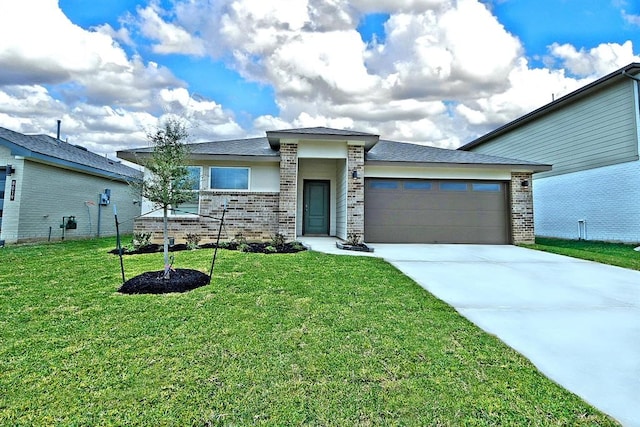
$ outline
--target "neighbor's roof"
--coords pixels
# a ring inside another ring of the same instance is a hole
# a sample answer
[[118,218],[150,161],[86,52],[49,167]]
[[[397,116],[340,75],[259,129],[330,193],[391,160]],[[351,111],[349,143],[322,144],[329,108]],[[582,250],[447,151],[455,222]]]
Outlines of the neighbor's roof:
[[[349,140],[360,137],[370,140],[374,138],[377,143],[367,152],[365,143],[365,163],[416,165],[424,164],[437,165],[482,165],[506,167],[522,167],[528,170],[541,171],[551,169],[549,165],[475,153],[427,146],[411,143],[382,140],[376,135],[358,132],[325,128],[307,128],[281,131],[274,131],[279,137],[313,135],[319,140],[327,137],[341,139],[347,136]],[[201,159],[248,159],[278,161],[280,157],[279,152],[274,148],[268,137],[231,140],[189,144],[192,158]],[[119,151],[118,157],[132,161],[153,151],[152,147]],[[273,137],[274,133],[266,132]]]
[[605,76],[566,95],[527,114],[492,131],[458,148],[458,150],[467,150],[484,143],[494,138],[517,128],[542,116],[564,107],[568,104],[586,96],[608,84],[624,79],[632,78],[638,80],[635,75],[640,72],[640,63],[632,63]]
[[89,151],[85,148],[74,145],[68,143],[46,135],[26,135],[0,127],[0,145],[8,147],[13,155],[17,155],[34,160],[57,165],[62,167],[122,180],[139,179],[143,176],[140,171],[95,153]]
[[464,151],[440,148],[410,143],[392,141],[384,140],[380,140],[378,144],[366,154],[366,163],[384,163],[425,164],[456,165],[474,165],[519,167],[535,171],[543,171],[550,170],[551,166],[535,162],[519,160]]

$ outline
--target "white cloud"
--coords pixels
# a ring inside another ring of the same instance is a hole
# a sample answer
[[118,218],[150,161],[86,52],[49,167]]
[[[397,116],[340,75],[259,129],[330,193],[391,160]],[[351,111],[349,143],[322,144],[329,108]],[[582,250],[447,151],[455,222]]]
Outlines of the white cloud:
[[[119,149],[146,144],[145,129],[156,127],[166,111],[172,107],[163,94],[180,91],[180,113],[189,118],[197,138],[211,139],[219,135],[241,135],[243,131],[230,113],[214,102],[189,96],[184,88],[185,83],[176,78],[170,70],[153,62],[145,62],[140,55],[128,56],[115,39],[133,45],[129,31],[124,28],[116,30],[106,24],[88,31],[72,23],[61,11],[56,0],[22,0],[18,2],[3,2],[0,6],[0,111],[0,125],[24,133],[44,133],[55,136],[57,120],[61,118],[63,137],[102,154],[112,154]],[[162,39],[168,47],[173,41],[175,46],[180,45],[180,37]],[[169,31],[174,27],[159,24],[158,28]]]
[[593,79],[576,80],[565,76],[564,70],[530,69],[526,60],[522,59],[516,68],[511,71],[508,77],[509,88],[502,92],[460,103],[456,108],[456,112],[467,121],[471,128],[475,127],[484,131],[494,128],[540,107],[590,82]]
[[[147,1],[118,30],[105,23],[89,31],[71,23],[60,10],[55,0],[25,0],[2,3],[0,14],[0,125],[28,133],[55,131],[55,118],[63,118],[63,131],[81,144],[107,152],[146,143],[145,131],[167,115],[176,113],[187,120],[194,141],[262,134],[264,130],[311,126],[328,126],[377,133],[387,138],[454,148],[482,134],[536,108],[630,62],[639,61],[631,43],[606,43],[589,50],[554,43],[549,50],[549,68],[534,68],[527,62],[521,41],[506,29],[480,0],[219,0],[207,2],[176,0],[171,2]],[[150,48],[157,54],[209,56],[237,71],[245,79],[271,86],[281,114],[253,117],[253,129],[243,129],[223,104],[192,95],[170,70],[141,56]],[[358,24],[367,13],[388,13],[384,38],[368,45],[356,30]],[[38,35],[45,24],[49,31],[46,37]],[[163,10],[160,4],[171,4],[172,10]],[[139,53],[130,55],[122,46]]]
[[153,46],[154,52],[165,54],[170,54],[174,53],[196,55],[201,56],[205,51],[202,41],[196,37],[194,37],[186,30],[178,25],[166,22],[159,16],[159,8],[154,4],[144,8],[138,8],[138,13],[140,21],[140,28],[142,33],[148,38],[159,42]]
[[636,26],[640,26],[640,15],[630,14],[626,12],[627,11],[623,9],[621,12],[624,21],[628,23]]
[[[539,69],[530,67],[519,39],[505,29],[486,5],[477,0],[335,0],[325,1],[313,0],[264,2],[259,0],[227,0],[209,4],[204,10],[201,3],[179,2],[176,15],[179,23],[201,35],[207,51],[215,58],[223,58],[244,77],[273,86],[280,117],[266,116],[255,118],[254,126],[260,129],[338,124],[344,127],[384,133],[385,137],[424,142],[448,147],[460,145],[467,140],[539,107],[601,75],[634,60],[631,44],[601,46],[590,51],[572,51],[570,46],[552,48],[550,53],[552,60],[561,60],[570,75],[587,76],[582,80],[566,75],[563,69]],[[364,13],[389,13],[385,28],[385,41],[366,46],[355,29]]]
[[550,51],[553,56],[561,61],[563,67],[566,67],[573,75],[584,76],[599,77],[607,74],[632,62],[640,61],[640,56],[634,55],[632,41],[627,41],[621,45],[616,43],[603,43],[594,48],[587,50],[583,48],[577,50],[574,46],[567,44],[559,44],[555,43],[550,46]]

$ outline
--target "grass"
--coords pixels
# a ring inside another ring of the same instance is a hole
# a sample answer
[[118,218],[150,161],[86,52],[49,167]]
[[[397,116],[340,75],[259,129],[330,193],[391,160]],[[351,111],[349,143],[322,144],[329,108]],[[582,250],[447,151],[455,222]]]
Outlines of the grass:
[[597,262],[636,270],[640,270],[640,252],[633,250],[637,245],[618,243],[613,243],[596,241],[574,240],[569,240],[549,238],[543,238],[537,237],[535,245],[521,245],[529,248]]
[[[381,259],[364,257],[334,256],[311,252],[265,255],[219,250],[213,284],[182,294],[150,295],[122,295],[116,292],[120,276],[118,258],[106,252],[114,247],[114,239],[3,248],[0,252],[0,425],[155,425],[159,426],[250,425],[384,425],[485,426],[506,425],[571,426],[617,425],[614,421],[540,374],[524,357],[473,325]],[[162,267],[162,254],[126,256],[127,277]],[[176,252],[176,267],[209,270],[211,250]]]

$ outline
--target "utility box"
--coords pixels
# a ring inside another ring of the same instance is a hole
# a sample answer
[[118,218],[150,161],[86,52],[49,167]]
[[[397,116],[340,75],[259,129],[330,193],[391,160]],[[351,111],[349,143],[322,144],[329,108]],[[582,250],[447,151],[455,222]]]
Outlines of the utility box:
[[105,192],[100,194],[99,197],[100,201],[99,203],[104,206],[109,205],[110,201],[110,191],[109,189],[105,189]]
[[77,222],[75,218],[75,216],[71,216],[67,217],[63,217],[63,222],[60,226],[60,228],[63,228],[68,230],[71,229],[77,229]]

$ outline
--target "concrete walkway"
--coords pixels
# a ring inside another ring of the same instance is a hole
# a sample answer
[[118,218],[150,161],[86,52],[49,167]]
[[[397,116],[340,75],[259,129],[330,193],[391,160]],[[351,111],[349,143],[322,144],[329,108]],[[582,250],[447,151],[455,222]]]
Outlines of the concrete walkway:
[[496,336],[529,359],[542,373],[604,412],[615,418],[625,426],[640,427],[640,272],[512,246],[468,245],[373,244],[374,253],[362,253],[336,249],[334,238],[303,238],[303,242],[313,250],[334,254],[374,256],[384,258],[425,289],[452,306],[462,315],[486,331]]

